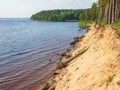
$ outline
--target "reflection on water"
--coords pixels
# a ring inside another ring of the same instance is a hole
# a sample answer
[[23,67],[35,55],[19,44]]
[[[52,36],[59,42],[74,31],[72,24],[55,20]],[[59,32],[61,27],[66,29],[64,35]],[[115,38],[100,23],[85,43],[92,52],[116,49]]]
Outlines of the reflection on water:
[[[28,19],[0,19],[0,90],[33,90],[40,84],[42,80],[48,77],[48,76],[54,68],[55,67],[55,63],[58,58],[54,54],[64,50],[69,47],[69,44],[74,37],[85,33],[85,30],[78,31],[78,29],[77,22],[40,22],[32,21]],[[50,63],[49,60],[53,60]]]

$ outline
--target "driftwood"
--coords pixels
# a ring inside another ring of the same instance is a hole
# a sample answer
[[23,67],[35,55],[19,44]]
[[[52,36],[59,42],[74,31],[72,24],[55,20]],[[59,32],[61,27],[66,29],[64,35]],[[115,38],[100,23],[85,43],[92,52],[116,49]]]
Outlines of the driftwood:
[[82,49],[79,53],[66,62],[64,63],[66,64],[70,62],[74,59],[86,52],[89,48],[89,47]]
[[[64,71],[60,71],[62,70],[66,70],[62,68],[65,68],[68,64],[69,63],[74,59],[78,57],[84,53],[90,48],[88,47],[87,47],[83,49],[78,52],[78,54],[76,54],[76,55],[72,57],[71,52],[70,54],[71,50],[72,49],[65,50],[67,51],[61,54],[55,54],[59,56],[60,56],[61,59],[60,60],[57,64],[57,66],[55,72],[54,72],[52,77],[50,81],[46,83],[46,84],[43,88],[42,90],[55,90],[55,85],[56,83],[54,82],[58,81],[54,78],[59,78],[59,79],[62,77],[58,77],[61,76],[61,74],[63,78],[64,73],[63,75],[60,73]],[[84,37],[84,34],[83,36],[74,38],[74,42],[71,43],[73,46],[76,45],[77,42],[81,41]],[[51,61],[50,59],[49,61]]]
[[70,61],[76,58],[87,51],[89,48],[89,47],[82,49],[79,53],[70,59]]
[[47,83],[42,90],[48,90],[52,85],[53,84]]
[[75,56],[68,59],[65,59],[65,61],[61,60],[59,61],[56,69],[58,69],[65,68],[69,62],[70,62],[74,59],[86,52],[89,48],[90,47],[87,47],[83,49],[76,55]]
[[[56,83],[52,80],[50,80],[50,81],[46,83],[46,85],[41,89],[43,90],[52,90],[54,88],[52,86]],[[52,89],[50,89],[50,88],[51,88]]]
[[[74,59],[86,52],[89,48],[89,47],[82,49],[78,54],[71,58],[65,61],[61,61],[61,59],[58,63],[56,70],[63,70],[63,68],[65,68],[69,62],[70,62]],[[46,84],[42,90],[55,90],[55,84],[54,80],[52,80],[47,83]],[[55,71],[53,76],[54,78],[59,76],[56,75],[59,75],[61,71]]]

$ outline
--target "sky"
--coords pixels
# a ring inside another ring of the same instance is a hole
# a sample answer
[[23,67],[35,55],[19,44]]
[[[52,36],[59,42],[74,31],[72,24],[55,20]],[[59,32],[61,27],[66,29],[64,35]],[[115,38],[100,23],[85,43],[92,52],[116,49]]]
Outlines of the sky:
[[79,9],[90,8],[93,2],[95,2],[98,0],[0,0],[0,18],[16,18],[31,17],[31,15],[43,10],[61,9]]

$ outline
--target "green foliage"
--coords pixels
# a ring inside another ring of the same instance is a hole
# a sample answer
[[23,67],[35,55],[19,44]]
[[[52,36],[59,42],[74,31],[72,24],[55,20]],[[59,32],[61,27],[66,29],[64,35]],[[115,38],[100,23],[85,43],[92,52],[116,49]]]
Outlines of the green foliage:
[[93,3],[91,9],[91,20],[96,21],[97,21],[98,15],[99,11],[98,13],[98,8],[96,3]]
[[[42,11],[33,15],[32,15],[31,19],[33,20],[44,21],[52,21],[57,22],[72,21],[79,21],[79,27],[83,27],[81,26],[85,27],[86,25],[87,24],[92,22],[96,22],[100,24],[102,26],[106,25],[107,22],[108,24],[108,18],[109,20],[108,16],[110,16],[107,12],[109,11],[106,11],[108,7],[109,3],[109,0],[98,0],[98,2],[96,3],[94,2],[91,7],[90,9],[80,9],[74,10],[70,9],[66,10],[67,9],[58,10],[60,9],[56,10],[48,10]],[[119,19],[116,23],[112,24],[114,26],[120,29],[120,21]],[[118,8],[120,11],[120,1],[118,1]],[[118,14],[118,18],[116,19],[120,18],[120,12]],[[111,18],[110,20],[112,20]]]
[[87,24],[89,24],[93,22],[89,20],[81,21],[83,20],[79,21],[78,26],[81,28],[85,28]]
[[110,25],[117,27],[117,28],[120,32],[120,19],[118,19],[116,23]]
[[112,82],[113,78],[113,76],[109,76],[107,82],[106,86],[107,86]]
[[118,36],[120,36],[120,31],[117,32]]
[[80,15],[79,18],[81,21],[90,20],[91,15],[90,10],[91,9],[86,9],[88,10],[84,10]]
[[110,76],[109,75],[108,82],[112,82],[113,78],[114,77]]
[[98,4],[102,6],[103,7],[107,6],[105,5],[110,1],[108,0],[99,0]]
[[106,25],[105,20],[104,18],[103,20],[97,23],[101,26],[105,26]]
[[117,34],[120,36],[120,19],[118,19],[116,23],[110,25],[112,25],[112,26],[117,28],[118,30]]
[[79,19],[81,23],[82,21],[81,25],[85,25],[87,22],[96,21],[97,21],[98,13],[99,9],[98,11],[99,7],[98,9],[98,4],[94,3],[93,3],[92,7],[89,9],[80,9],[74,10],[70,9],[66,10],[67,9],[59,10],[60,9],[56,10],[48,10],[42,11],[31,16],[32,21],[33,20],[44,21],[52,21],[57,22],[61,21],[59,22],[63,21],[61,22],[68,21],[79,21]]
[[88,9],[87,9],[83,10],[85,9],[75,10],[70,9],[68,10],[50,10],[42,11],[33,15],[32,15],[31,19],[33,20],[37,20],[40,21],[38,20],[43,21],[56,21],[54,22],[59,21],[63,21],[61,22],[66,21],[79,21],[80,17],[80,15],[86,10],[90,10]]
[[98,4],[94,3],[93,3],[91,8],[83,11],[84,12],[80,14],[80,19],[79,24],[78,24],[80,28],[83,28],[87,26],[85,25],[92,23],[92,22],[96,22],[97,20],[99,11]]

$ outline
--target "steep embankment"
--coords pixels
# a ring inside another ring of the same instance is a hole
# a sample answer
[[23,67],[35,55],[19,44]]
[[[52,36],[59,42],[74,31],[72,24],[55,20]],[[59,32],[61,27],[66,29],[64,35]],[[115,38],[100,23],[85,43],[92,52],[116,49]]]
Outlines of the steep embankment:
[[73,60],[65,67],[56,71],[54,74],[52,81],[49,82],[49,86],[53,81],[55,83],[48,89],[51,90],[120,90],[120,37],[116,34],[116,30],[110,27],[111,26],[99,27],[98,25],[92,24],[89,31],[84,37],[82,37],[76,45],[77,47],[74,48],[70,53],[69,58],[72,57],[76,57],[71,59]]

